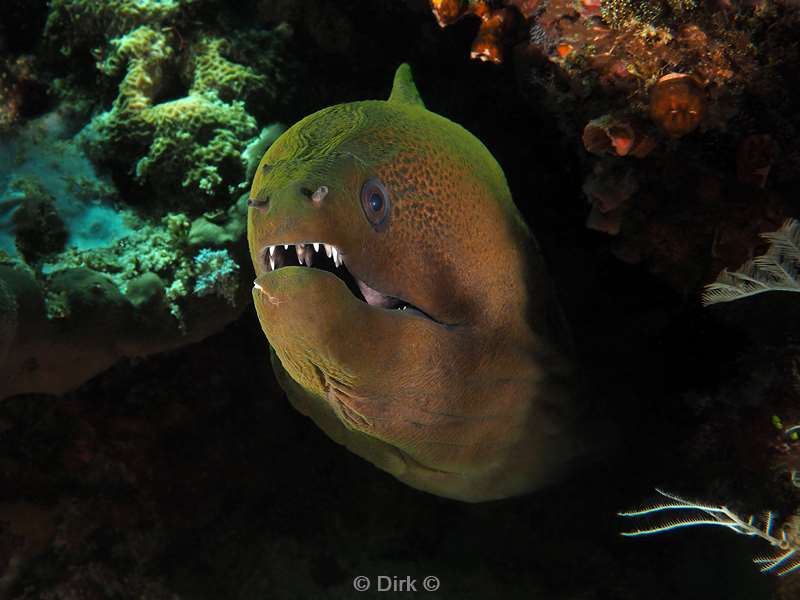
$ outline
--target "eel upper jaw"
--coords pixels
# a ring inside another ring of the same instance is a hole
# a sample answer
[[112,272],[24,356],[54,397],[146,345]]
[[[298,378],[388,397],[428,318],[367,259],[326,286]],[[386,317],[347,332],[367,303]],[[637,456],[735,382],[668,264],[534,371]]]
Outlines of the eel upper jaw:
[[[380,309],[398,311],[408,316],[422,318],[440,325],[447,325],[405,299],[385,294],[371,287],[354,271],[342,250],[333,244],[320,241],[280,243],[263,246],[259,253],[259,266],[257,270],[258,275],[272,272],[284,267],[293,266],[304,266],[324,270],[332,273],[344,282],[356,298],[365,302],[369,305]],[[256,282],[255,289],[262,289]]]

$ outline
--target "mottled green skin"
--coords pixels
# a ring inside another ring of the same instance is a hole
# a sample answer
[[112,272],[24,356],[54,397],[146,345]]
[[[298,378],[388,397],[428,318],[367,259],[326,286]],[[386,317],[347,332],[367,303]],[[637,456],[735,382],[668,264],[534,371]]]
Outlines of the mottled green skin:
[[[357,102],[330,107],[303,119],[277,140],[263,157],[252,186],[251,198],[269,203],[248,213],[249,247],[258,276],[254,299],[260,322],[273,350],[273,366],[293,405],[316,422],[330,437],[410,485],[443,496],[474,502],[519,494],[557,479],[578,451],[564,419],[571,399],[565,383],[566,365],[548,340],[547,323],[555,305],[536,243],[514,205],[500,167],[480,141],[458,125],[424,108],[406,65],[399,67],[390,101]],[[440,322],[369,305],[355,298],[340,279],[324,271],[293,266],[265,273],[262,252],[268,244],[323,241],[341,248],[348,270],[371,287],[416,305]],[[385,231],[375,231],[360,206],[361,184],[371,176],[382,180],[391,200],[391,213]],[[317,205],[302,192],[325,185],[329,195]]]

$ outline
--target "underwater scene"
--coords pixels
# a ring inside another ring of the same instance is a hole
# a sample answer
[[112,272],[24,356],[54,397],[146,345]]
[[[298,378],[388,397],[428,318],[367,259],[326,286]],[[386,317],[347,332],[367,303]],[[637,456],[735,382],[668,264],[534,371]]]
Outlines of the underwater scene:
[[800,0],[0,0],[0,600],[299,600],[407,598],[496,600],[800,600]]

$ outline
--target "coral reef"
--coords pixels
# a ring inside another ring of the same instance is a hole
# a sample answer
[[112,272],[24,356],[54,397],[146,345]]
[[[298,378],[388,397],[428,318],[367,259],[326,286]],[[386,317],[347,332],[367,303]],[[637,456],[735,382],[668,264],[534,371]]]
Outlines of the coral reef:
[[[484,20],[499,10],[514,11],[529,33],[522,40],[512,31],[493,42],[514,65],[520,85],[534,106],[546,108],[567,140],[578,140],[588,153],[575,158],[585,176],[584,190],[592,206],[587,225],[616,237],[609,246],[625,262],[642,264],[684,293],[697,293],[721,266],[742,262],[741,249],[758,244],[758,233],[773,230],[793,212],[791,201],[778,188],[790,188],[800,165],[800,119],[787,101],[775,106],[770,98],[783,97],[797,75],[798,49],[790,42],[800,25],[800,5],[777,0],[730,2],[595,0],[551,0],[529,3],[495,1],[431,1],[432,12],[441,27],[474,13]],[[612,195],[615,178],[608,174],[603,185],[598,170],[609,173],[627,169],[639,184],[633,196],[625,188]],[[748,223],[732,209],[744,205],[751,218]],[[626,167],[608,165],[609,156],[627,163]],[[775,191],[758,192],[752,186],[767,190],[767,176]],[[598,204],[598,194],[610,199]]]
[[655,143],[652,137],[642,134],[639,127],[635,127],[633,123],[627,120],[617,118],[612,115],[604,115],[590,121],[584,128],[582,136],[583,145],[587,151],[598,156],[609,155],[622,157],[630,155],[642,159],[654,149]]
[[[111,40],[112,51],[101,66],[101,71],[111,77],[125,72],[118,95],[109,111],[97,116],[82,134],[92,156],[101,157],[123,142],[130,143],[134,151],[139,144],[148,148],[135,162],[134,171],[138,181],[155,189],[174,190],[176,182],[201,204],[203,196],[228,196],[233,181],[239,182],[243,177],[242,151],[258,132],[256,121],[245,109],[244,100],[247,90],[267,85],[264,75],[225,59],[219,51],[228,44],[224,40],[204,37],[192,45],[185,70],[193,74],[188,93],[184,98],[158,103],[154,101],[164,85],[164,72],[172,54],[166,35],[144,25],[125,36]],[[133,152],[129,161],[139,153]]]
[[[92,164],[65,134],[65,120],[58,114],[48,114],[26,125],[0,145],[0,152],[10,158],[0,166],[0,188],[4,188],[0,205],[0,243],[5,257],[0,275],[3,284],[0,398],[25,391],[63,392],[110,365],[121,357],[153,352],[196,340],[240,313],[246,302],[246,295],[233,296],[230,282],[223,310],[198,307],[190,294],[195,276],[192,268],[191,221],[183,213],[168,214],[159,220],[122,207],[111,183],[97,174]],[[244,228],[244,205],[241,201],[216,217],[220,231],[205,235],[204,242],[242,252]],[[154,280],[163,283],[160,290],[153,289]],[[213,317],[203,317],[203,311],[213,310]],[[129,282],[133,283],[130,299],[127,295]]]
[[[113,100],[102,109],[84,129],[78,139],[96,162],[108,165],[122,178],[132,176],[135,184],[143,188],[135,195],[146,198],[158,194],[159,202],[185,207],[191,198],[199,207],[211,201],[222,206],[237,198],[245,169],[240,154],[259,131],[258,120],[269,115],[271,105],[284,101],[290,90],[286,86],[284,51],[291,30],[280,24],[268,30],[253,28],[237,31],[235,43],[218,32],[190,25],[205,3],[198,0],[175,0],[155,3],[126,0],[112,2],[64,0],[53,4],[44,33],[51,49],[74,70],[96,70],[99,88]],[[75,77],[67,76],[54,81],[54,92],[74,105],[85,104],[96,98]]]
[[[269,122],[274,105],[288,101],[291,89],[285,76],[290,28],[281,24],[266,28],[250,24],[227,36],[221,21],[199,19],[210,6],[205,0],[140,1],[56,0],[50,4],[38,57],[5,57],[0,67],[0,127],[6,131],[0,143],[0,253],[3,310],[0,343],[6,361],[0,360],[0,398],[20,392],[64,392],[125,356],[141,355],[179,346],[205,336],[240,314],[250,297],[240,282],[249,275],[238,267],[244,252],[247,170],[252,167],[252,148],[264,149],[282,128]],[[48,90],[56,105],[32,119],[26,119],[25,92],[40,81],[35,61],[45,61],[57,70]],[[58,360],[59,352],[71,360]]]
[[[0,394],[0,450],[0,596],[11,600],[97,598],[351,598],[354,573],[437,574],[445,596],[553,598],[797,600],[800,576],[764,577],[749,562],[760,542],[706,532],[638,542],[620,541],[614,512],[643,498],[657,484],[723,505],[742,516],[770,506],[783,523],[798,506],[800,360],[785,336],[793,330],[796,293],[763,293],[701,309],[698,291],[718,275],[769,251],[762,236],[797,214],[800,128],[794,82],[799,79],[797,0],[663,1],[659,18],[613,30],[602,18],[600,0],[490,0],[489,9],[518,11],[515,27],[491,39],[503,64],[468,60],[484,18],[471,13],[442,33],[426,0],[248,0],[237,4],[209,0],[7,0],[0,3],[0,205]],[[431,93],[430,104],[481,136],[506,170],[516,203],[542,243],[582,353],[592,407],[622,429],[623,453],[544,493],[477,511],[406,490],[331,444],[289,409],[268,370],[258,323],[246,306],[252,277],[239,250],[247,199],[236,189],[264,152],[279,120],[287,123],[324,105],[365,97],[385,97],[386,75],[408,60]],[[182,162],[170,146],[155,154],[156,122],[108,123],[118,141],[90,137],[102,114],[113,113],[135,58],[113,45],[141,28],[164,56],[140,57],[141,90],[155,76],[149,108],[187,98],[204,55],[265,78],[265,86],[219,86],[219,104],[240,104],[256,126],[243,154],[199,166],[185,188],[183,171],[161,178],[159,168]],[[694,131],[675,138],[650,119],[650,90],[669,72],[691,75],[705,94],[703,117]],[[64,249],[26,259],[17,250],[15,214],[36,188],[50,196],[68,234]],[[201,250],[224,251],[240,266],[237,309],[216,293],[198,296],[195,258]],[[285,20],[296,30],[284,51],[275,29]],[[287,76],[281,61],[304,64],[301,77]],[[149,156],[155,161],[137,178],[136,163]],[[204,177],[216,188],[213,197],[197,186]],[[106,303],[117,320],[100,319]]]

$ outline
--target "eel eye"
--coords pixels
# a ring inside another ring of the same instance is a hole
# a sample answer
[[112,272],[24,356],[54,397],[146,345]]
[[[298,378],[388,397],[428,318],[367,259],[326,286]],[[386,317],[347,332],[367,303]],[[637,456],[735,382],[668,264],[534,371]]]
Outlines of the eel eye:
[[384,229],[388,223],[388,219],[390,208],[390,204],[388,195],[382,183],[378,179],[373,177],[366,180],[362,187],[361,194],[361,199],[362,207],[367,218],[370,223],[376,230],[380,231]]

